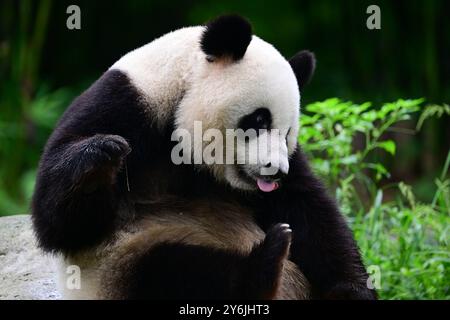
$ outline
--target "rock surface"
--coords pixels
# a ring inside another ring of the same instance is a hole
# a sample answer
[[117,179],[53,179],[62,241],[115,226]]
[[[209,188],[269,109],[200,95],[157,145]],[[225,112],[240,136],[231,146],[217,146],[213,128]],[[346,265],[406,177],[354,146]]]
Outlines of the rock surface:
[[30,216],[26,215],[17,215],[19,216],[0,217],[0,300],[11,299],[59,299],[60,297],[56,285],[56,268],[55,263],[50,256],[45,255],[36,247],[35,240],[32,229]]

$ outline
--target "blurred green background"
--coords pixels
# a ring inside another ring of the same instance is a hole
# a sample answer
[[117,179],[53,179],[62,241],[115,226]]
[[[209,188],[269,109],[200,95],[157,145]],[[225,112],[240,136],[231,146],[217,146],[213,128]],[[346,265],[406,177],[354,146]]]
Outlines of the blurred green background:
[[[302,95],[303,106],[334,97],[361,104],[369,100],[376,111],[385,102],[398,100],[424,98],[415,102],[409,121],[401,121],[383,132],[383,139],[392,140],[396,147],[393,158],[391,142],[384,145],[386,152],[371,152],[367,159],[376,163],[379,170],[387,168],[388,174],[366,174],[376,182],[368,195],[359,195],[362,206],[351,205],[346,207],[345,179],[352,176],[351,170],[366,170],[361,167],[350,168],[349,162],[340,174],[332,177],[329,171],[320,173],[336,195],[345,212],[349,208],[359,213],[348,214],[367,262],[382,265],[392,255],[400,254],[399,265],[384,265],[390,272],[389,288],[381,296],[389,298],[449,298],[448,216],[448,156],[450,145],[450,128],[444,107],[440,112],[441,116],[428,118],[420,131],[415,130],[417,120],[428,105],[445,106],[450,100],[450,2],[434,0],[422,1],[339,1],[329,0],[223,1],[54,1],[0,0],[0,215],[29,213],[29,200],[32,195],[37,164],[43,147],[57,120],[72,99],[86,88],[123,54],[168,32],[184,26],[202,24],[219,14],[238,13],[245,16],[252,22],[255,34],[272,43],[287,58],[303,48],[314,51],[318,61],[315,77]],[[414,191],[414,202],[428,204],[427,218],[418,222],[426,236],[412,240],[417,254],[429,249],[429,255],[418,261],[410,250],[392,245],[380,249],[367,242],[366,218],[381,225],[369,224],[382,233],[397,232],[397,236],[386,242],[407,239],[418,227],[410,221],[417,213],[415,204],[409,212],[401,205],[383,209],[379,204],[395,198],[398,192],[386,190],[383,197],[378,196],[382,186],[405,183],[400,191],[411,205],[410,189]],[[66,25],[66,7],[75,3],[81,7],[81,30],[67,30]],[[432,262],[432,268],[424,273],[429,286],[424,289],[423,282],[406,285],[396,277],[400,274],[407,276],[411,269],[423,275],[422,266]],[[381,30],[367,30],[366,25],[366,9],[372,3],[381,7]],[[361,134],[343,126],[352,139],[347,144],[354,150],[367,148],[368,133]],[[385,210],[398,219],[386,231],[376,208]],[[321,163],[316,163],[318,172],[324,163],[338,170],[328,158],[334,156],[330,152]],[[318,108],[304,108],[305,115],[313,116]],[[334,101],[324,104],[342,111]],[[405,107],[401,102],[396,105],[400,111]],[[311,150],[311,156],[324,156]],[[441,187],[437,186],[436,176],[440,179]],[[333,116],[325,114],[324,122]],[[395,230],[397,222],[404,227]],[[377,115],[392,116],[383,112]]]

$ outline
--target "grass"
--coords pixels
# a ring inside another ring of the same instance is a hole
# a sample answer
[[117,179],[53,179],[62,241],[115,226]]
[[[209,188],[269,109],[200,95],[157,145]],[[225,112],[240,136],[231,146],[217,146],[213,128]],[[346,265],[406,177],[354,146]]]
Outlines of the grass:
[[[371,154],[381,149],[395,157],[396,147],[395,141],[384,139],[385,133],[400,122],[411,119],[413,115],[420,111],[423,100],[398,100],[375,109],[368,103],[358,105],[333,98],[306,106],[306,113],[301,120],[301,130],[299,139],[311,158],[314,169],[335,193],[337,199],[353,230],[372,279],[382,299],[450,299],[450,262],[449,239],[450,217],[450,181],[449,176],[450,150],[440,176],[435,179],[435,190],[433,199],[430,203],[421,202],[416,198],[413,188],[403,182],[385,184],[381,183],[391,176],[389,170]],[[428,117],[446,115],[450,113],[447,105],[441,106],[434,105],[425,108],[418,120],[418,129]],[[364,147],[356,148],[352,147],[352,143],[357,136],[362,137]]]

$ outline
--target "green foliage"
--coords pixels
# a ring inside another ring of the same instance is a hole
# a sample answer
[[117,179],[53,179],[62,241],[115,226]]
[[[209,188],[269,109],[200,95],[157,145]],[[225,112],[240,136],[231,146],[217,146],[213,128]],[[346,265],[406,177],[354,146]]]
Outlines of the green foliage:
[[428,106],[424,112],[421,115],[418,121],[417,125],[417,129],[420,130],[425,120],[431,117],[440,117],[445,114],[450,116],[450,106],[446,104],[442,105],[444,106],[436,105],[432,105]]
[[[4,113],[0,121],[0,215],[15,214],[29,213],[29,202],[31,198],[34,186],[37,164],[46,141],[61,114],[75,94],[69,89],[61,89],[54,91],[49,91],[45,86],[41,86],[37,91],[35,99],[31,101],[22,100],[23,109],[10,114]],[[0,101],[0,107],[5,109],[12,105],[13,96],[5,92]]]
[[[334,98],[305,106],[306,112],[301,119],[301,129],[299,140],[305,150],[309,155],[314,169],[334,191],[343,212],[349,220],[367,265],[379,266],[381,273],[381,288],[378,292],[382,298],[393,299],[450,299],[450,253],[448,249],[449,242],[450,210],[450,181],[448,174],[450,159],[450,150],[440,177],[436,179],[436,189],[433,201],[429,203],[422,203],[417,199],[411,186],[401,182],[396,184],[382,185],[382,177],[390,177],[390,172],[382,163],[374,161],[371,155],[378,148],[394,156],[396,151],[395,141],[384,139],[384,133],[400,121],[407,120],[418,111],[423,100],[399,100],[374,109],[370,103],[355,104]],[[448,113],[448,106],[432,105],[423,111],[419,121],[418,128],[429,117]],[[358,148],[352,145],[358,140],[363,145]],[[384,199],[387,193],[389,199]]]
[[52,1],[46,0],[35,3],[29,0],[22,0],[19,5],[5,2],[0,3],[0,39],[2,39],[2,31],[6,31],[5,40],[0,41],[0,215],[27,213],[29,201],[33,190],[37,164],[44,145],[57,120],[74,95],[71,89],[62,89],[54,91],[44,84],[40,77],[39,73],[44,44],[52,5]]

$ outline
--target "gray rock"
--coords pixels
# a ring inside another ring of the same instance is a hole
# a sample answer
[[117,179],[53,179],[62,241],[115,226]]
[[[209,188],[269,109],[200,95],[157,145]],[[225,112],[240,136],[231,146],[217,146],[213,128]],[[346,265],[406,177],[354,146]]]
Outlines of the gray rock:
[[0,300],[11,299],[61,299],[60,295],[57,290],[56,283],[56,265],[51,256],[43,254],[41,250],[37,248],[31,225],[31,220],[29,215],[19,215],[18,216],[0,217]]

